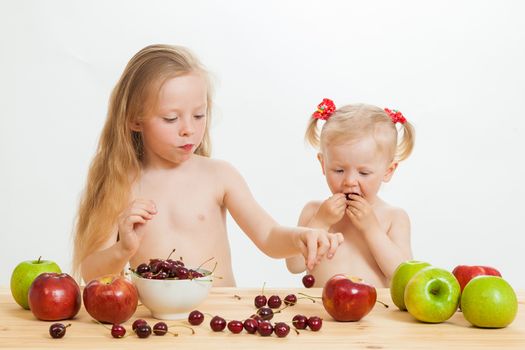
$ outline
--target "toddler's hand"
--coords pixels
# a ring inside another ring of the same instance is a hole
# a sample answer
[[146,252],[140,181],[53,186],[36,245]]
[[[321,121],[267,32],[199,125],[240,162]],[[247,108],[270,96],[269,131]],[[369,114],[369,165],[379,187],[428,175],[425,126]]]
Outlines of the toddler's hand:
[[137,233],[135,229],[138,225],[142,225],[153,218],[153,217],[157,212],[156,207],[154,202],[150,200],[140,199],[136,199],[131,204],[119,217],[118,222],[118,227],[119,239],[122,243],[122,246],[125,251],[133,255],[137,250],[143,237]]
[[341,193],[337,193],[332,196],[323,202],[319,208],[314,218],[317,223],[327,227],[328,228],[342,219],[345,213],[345,210],[347,206],[345,194]]
[[349,198],[346,202],[348,205],[346,209],[346,213],[354,226],[361,232],[365,233],[369,231],[373,230],[379,227],[379,223],[375,214],[372,208],[366,199],[356,194],[350,194]]
[[338,247],[344,240],[342,233],[329,233],[326,231],[318,229],[310,229],[303,232],[299,235],[299,247],[306,260],[305,261],[308,269],[311,270],[318,264],[325,255],[330,259],[333,257]]

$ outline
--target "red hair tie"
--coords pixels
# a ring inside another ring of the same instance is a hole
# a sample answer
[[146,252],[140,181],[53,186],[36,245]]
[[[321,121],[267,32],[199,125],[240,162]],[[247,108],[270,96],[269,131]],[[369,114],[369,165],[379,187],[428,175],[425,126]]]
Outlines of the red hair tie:
[[316,119],[327,120],[329,119],[331,115],[335,112],[336,108],[334,102],[328,98],[324,98],[321,103],[317,106],[317,111],[313,113],[312,117]]
[[406,123],[406,119],[400,111],[393,109],[395,110],[391,110],[387,108],[384,108],[384,110],[388,115],[391,119],[394,124],[399,122],[399,123],[403,124]]

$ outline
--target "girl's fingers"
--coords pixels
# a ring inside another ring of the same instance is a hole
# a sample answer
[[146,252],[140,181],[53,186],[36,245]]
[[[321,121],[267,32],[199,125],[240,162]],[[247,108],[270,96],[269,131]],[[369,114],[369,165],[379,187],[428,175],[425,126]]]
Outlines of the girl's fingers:
[[309,270],[313,269],[317,256],[317,237],[313,237],[316,236],[312,234],[308,234],[306,235],[307,255],[307,266]]
[[153,214],[157,213],[156,205],[155,204],[152,200],[141,199],[137,199],[135,200],[134,200],[131,206],[133,208],[142,208]]

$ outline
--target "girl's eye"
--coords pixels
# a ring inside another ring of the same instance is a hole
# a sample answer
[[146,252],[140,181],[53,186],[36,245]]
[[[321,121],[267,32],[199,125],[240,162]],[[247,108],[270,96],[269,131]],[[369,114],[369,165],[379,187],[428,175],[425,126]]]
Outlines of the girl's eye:
[[163,119],[167,122],[171,123],[176,121],[179,118],[177,117],[164,117]]

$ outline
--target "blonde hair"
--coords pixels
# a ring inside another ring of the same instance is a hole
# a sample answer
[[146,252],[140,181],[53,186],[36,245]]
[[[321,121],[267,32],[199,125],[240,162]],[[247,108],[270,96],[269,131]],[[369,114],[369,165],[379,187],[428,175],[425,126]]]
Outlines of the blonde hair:
[[364,104],[353,104],[346,105],[336,110],[326,121],[319,132],[318,123],[318,119],[312,116],[309,121],[305,135],[306,141],[316,148],[322,148],[331,143],[342,143],[354,140],[365,135],[369,135],[375,138],[379,147],[385,150],[393,162],[398,162],[408,158],[412,151],[415,139],[415,132],[413,126],[408,121],[401,123],[402,137],[398,143],[398,129],[388,114],[382,109],[375,106]]
[[73,274],[78,278],[80,274],[80,265],[85,258],[99,249],[106,242],[117,222],[117,217],[129,203],[132,184],[140,174],[144,152],[141,133],[131,130],[131,126],[134,122],[142,120],[156,105],[160,89],[165,82],[174,77],[194,72],[202,73],[207,85],[207,123],[203,139],[194,153],[209,157],[211,150],[209,130],[212,103],[211,96],[212,92],[208,73],[195,56],[184,47],[164,45],[152,45],[144,48],[134,55],[125,68],[110,97],[107,118],[101,134],[96,154],[90,165],[86,185],[79,206],[74,235]]

